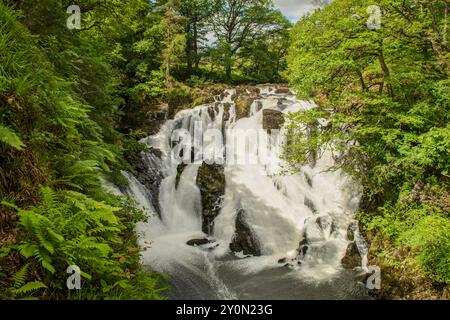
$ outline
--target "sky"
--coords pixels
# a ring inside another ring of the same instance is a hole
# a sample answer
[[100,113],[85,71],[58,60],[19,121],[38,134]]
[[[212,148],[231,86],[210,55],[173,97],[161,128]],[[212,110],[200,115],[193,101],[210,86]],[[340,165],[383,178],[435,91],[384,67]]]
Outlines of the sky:
[[291,22],[295,22],[299,20],[302,15],[306,13],[310,10],[313,9],[312,0],[274,0],[275,5]]

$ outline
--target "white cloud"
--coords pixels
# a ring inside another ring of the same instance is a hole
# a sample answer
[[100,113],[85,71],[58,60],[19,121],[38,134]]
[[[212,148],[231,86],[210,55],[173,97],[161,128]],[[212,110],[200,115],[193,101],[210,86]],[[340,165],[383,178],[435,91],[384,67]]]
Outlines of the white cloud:
[[274,0],[275,6],[287,17],[293,22],[295,22],[300,19],[300,17],[310,11],[314,8],[313,0]]

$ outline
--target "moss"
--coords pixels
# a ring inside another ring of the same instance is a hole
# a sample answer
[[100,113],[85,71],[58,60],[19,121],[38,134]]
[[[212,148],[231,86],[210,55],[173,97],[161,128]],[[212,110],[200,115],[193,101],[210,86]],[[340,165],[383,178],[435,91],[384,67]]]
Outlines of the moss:
[[225,180],[224,167],[216,164],[210,165],[204,163],[199,170],[197,178],[197,184],[201,192],[202,206],[202,215],[203,219],[202,226],[202,230],[207,234],[212,234],[214,227],[214,220],[220,212],[224,193],[225,195]]

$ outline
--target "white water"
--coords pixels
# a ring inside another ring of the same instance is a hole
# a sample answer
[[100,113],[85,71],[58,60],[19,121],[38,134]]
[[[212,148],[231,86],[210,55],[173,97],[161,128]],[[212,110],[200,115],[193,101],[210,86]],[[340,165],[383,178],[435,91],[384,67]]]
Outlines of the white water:
[[[150,216],[149,223],[140,223],[137,227],[140,237],[143,263],[157,270],[173,275],[175,284],[183,293],[202,298],[218,297],[223,299],[252,298],[257,297],[254,283],[235,279],[257,279],[262,276],[260,282],[280,282],[280,286],[292,285],[292,292],[300,290],[292,279],[315,284],[331,281],[339,275],[342,270],[340,262],[344,256],[348,243],[347,230],[358,207],[360,191],[357,184],[340,171],[327,171],[333,164],[333,156],[325,151],[316,164],[303,167],[297,174],[282,175],[283,163],[279,158],[279,148],[285,140],[270,141],[273,148],[267,156],[278,163],[269,165],[257,164],[247,165],[226,163],[225,167],[226,187],[222,209],[215,221],[214,234],[208,239],[216,241],[212,244],[200,247],[191,247],[185,243],[190,240],[206,238],[202,231],[201,210],[201,196],[196,181],[199,164],[187,165],[176,188],[177,163],[171,159],[170,137],[174,129],[185,128],[193,135],[195,130],[203,131],[212,128],[221,130],[225,127],[230,130],[226,138],[230,142],[232,133],[237,130],[263,129],[263,109],[274,109],[286,113],[315,108],[312,103],[296,100],[294,95],[272,95],[269,88],[262,88],[261,93],[263,98],[253,103],[248,117],[236,121],[235,106],[231,98],[235,91],[231,90],[226,98],[215,106],[213,120],[208,109],[213,105],[206,105],[181,112],[173,120],[167,121],[158,134],[141,141],[163,153],[163,160],[158,165],[165,177],[161,185],[159,199],[161,210],[161,218],[157,217],[149,199],[153,196],[134,176],[125,173],[130,182],[129,193]],[[261,257],[244,257],[242,253],[232,254],[229,247],[235,232],[235,219],[239,209],[245,209],[245,218],[260,246]],[[309,240],[308,251],[298,264],[299,244],[305,234]],[[231,103],[229,121],[223,123],[224,103]],[[296,261],[287,268],[277,261],[284,258]],[[273,295],[270,288],[265,287],[266,297]],[[257,158],[262,156],[255,147],[253,156]],[[321,227],[315,222],[320,216],[324,222]],[[278,106],[279,97],[285,99],[282,107]],[[202,128],[193,126],[196,120],[202,123]],[[312,203],[315,208],[315,213],[310,207],[304,203]],[[207,153],[211,146],[205,145],[203,150]],[[154,162],[148,165],[155,166]]]

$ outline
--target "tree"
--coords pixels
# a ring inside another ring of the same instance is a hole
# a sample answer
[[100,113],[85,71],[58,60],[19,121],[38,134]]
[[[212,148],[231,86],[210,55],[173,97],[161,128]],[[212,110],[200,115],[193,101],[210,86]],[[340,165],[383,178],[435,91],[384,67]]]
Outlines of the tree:
[[181,0],[178,6],[178,11],[181,16],[185,17],[186,51],[185,51],[187,63],[187,69],[188,75],[191,75],[195,67],[195,72],[198,72],[200,60],[201,58],[199,50],[202,43],[205,39],[206,34],[208,31],[207,21],[211,14],[213,5],[212,0]]
[[186,39],[185,35],[183,32],[183,25],[186,21],[186,19],[178,14],[177,9],[179,5],[179,0],[169,0],[160,8],[163,10],[164,14],[161,24],[166,33],[165,48],[163,52],[163,66],[165,74],[166,87],[170,89],[173,85],[172,68],[181,55],[185,47]]
[[272,1],[268,0],[217,0],[214,5],[214,11],[211,18],[211,24],[216,38],[219,50],[222,52],[224,61],[227,81],[232,81],[232,76],[233,60],[238,51],[250,42],[256,40],[261,39],[280,28],[280,16],[278,12],[274,10]]
[[287,56],[290,44],[290,33],[291,23],[280,14],[279,19],[281,28],[274,32],[268,33],[265,37],[251,41],[241,49],[237,56],[240,57],[239,68],[244,76],[258,82],[280,82],[285,81],[285,75],[283,74],[287,67]]

